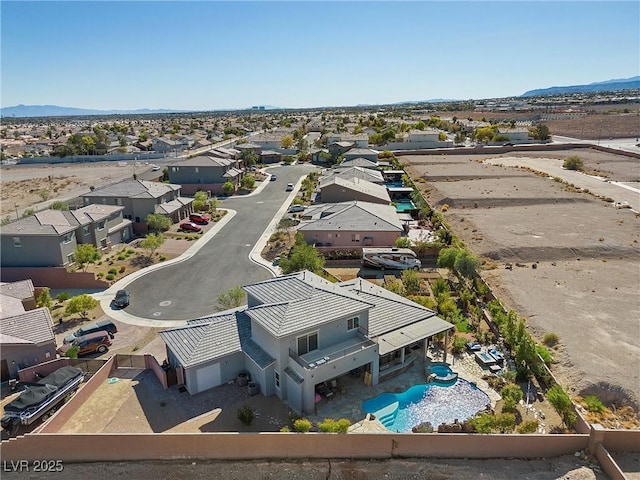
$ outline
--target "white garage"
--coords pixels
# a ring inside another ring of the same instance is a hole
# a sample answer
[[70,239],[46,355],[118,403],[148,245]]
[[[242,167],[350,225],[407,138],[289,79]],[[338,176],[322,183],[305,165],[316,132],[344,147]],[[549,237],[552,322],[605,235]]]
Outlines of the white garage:
[[220,363],[215,363],[204,367],[196,369],[196,388],[189,389],[192,394],[198,393],[220,385],[222,385]]

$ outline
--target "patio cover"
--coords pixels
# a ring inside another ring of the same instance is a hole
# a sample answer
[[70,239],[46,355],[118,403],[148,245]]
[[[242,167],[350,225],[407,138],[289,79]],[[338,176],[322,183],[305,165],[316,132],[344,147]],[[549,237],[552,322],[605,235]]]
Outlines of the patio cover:
[[445,331],[453,327],[453,325],[443,320],[436,316],[427,319],[405,326],[393,331],[384,334],[378,337],[379,351],[379,355],[381,356],[403,347]]

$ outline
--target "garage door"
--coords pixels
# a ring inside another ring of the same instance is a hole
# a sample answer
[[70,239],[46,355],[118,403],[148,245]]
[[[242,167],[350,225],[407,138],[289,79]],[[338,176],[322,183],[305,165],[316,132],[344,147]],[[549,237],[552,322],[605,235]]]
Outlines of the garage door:
[[221,384],[221,379],[220,364],[216,363],[205,367],[200,368],[196,371],[197,391],[201,392],[206,390],[217,386]]

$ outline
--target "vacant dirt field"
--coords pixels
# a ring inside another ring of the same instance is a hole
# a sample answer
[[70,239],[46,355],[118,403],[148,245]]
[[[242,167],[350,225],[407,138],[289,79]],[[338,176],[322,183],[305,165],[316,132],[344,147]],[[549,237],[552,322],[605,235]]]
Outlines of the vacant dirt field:
[[17,209],[20,215],[29,207],[39,210],[55,200],[65,200],[73,198],[88,192],[92,186],[97,188],[103,186],[132,177],[134,173],[139,174],[151,168],[148,164],[137,166],[131,162],[124,166],[119,166],[117,162],[96,162],[98,163],[21,165],[1,166],[1,187],[0,214],[2,218],[8,215],[14,220]]
[[[604,401],[633,406],[637,409],[640,404],[640,348],[637,341],[640,330],[640,303],[637,296],[640,286],[640,218],[628,209],[616,209],[595,196],[526,169],[488,164],[482,161],[500,159],[499,155],[408,156],[401,157],[432,207],[446,210],[445,216],[454,231],[473,252],[486,260],[483,274],[505,303],[526,318],[533,334],[540,340],[546,332],[556,332],[560,337],[561,346],[554,352],[557,365],[553,368],[561,381],[575,394],[596,393]],[[627,182],[638,177],[638,160],[586,150],[554,154],[557,159],[576,154],[583,158],[587,167],[604,171],[611,180]],[[506,263],[514,264],[513,270],[504,269]],[[549,152],[539,155],[549,159]]]

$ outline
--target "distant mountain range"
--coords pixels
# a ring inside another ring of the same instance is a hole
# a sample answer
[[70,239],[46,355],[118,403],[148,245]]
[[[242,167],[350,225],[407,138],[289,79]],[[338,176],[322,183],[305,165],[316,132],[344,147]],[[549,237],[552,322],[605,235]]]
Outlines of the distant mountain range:
[[117,115],[140,114],[177,113],[186,112],[179,110],[156,109],[118,110],[107,110],[87,109],[49,105],[22,105],[0,108],[0,116],[4,118],[9,117],[38,117],[61,116],[77,116],[100,115]]
[[520,97],[526,97],[550,95],[568,94],[575,93],[586,93],[612,91],[631,89],[640,89],[640,76],[623,79],[615,79],[583,85],[557,86],[541,89],[531,90],[524,93]]
[[[71,116],[153,114],[186,113],[194,111],[192,110],[150,109],[122,110],[109,110],[87,109],[49,105],[22,105],[0,108],[0,117],[56,117]],[[520,97],[527,97],[579,93],[613,91],[632,89],[640,89],[640,76],[623,79],[615,79],[583,85],[557,86],[527,91]],[[458,102],[462,100],[436,98],[428,100],[397,102],[391,105],[434,103]],[[202,111],[235,111],[259,109],[264,110],[283,110],[287,108],[268,105],[264,106],[233,109],[214,109]],[[356,107],[371,107],[377,105],[371,104],[360,104]]]

